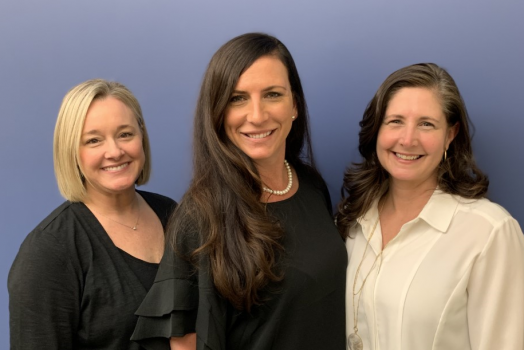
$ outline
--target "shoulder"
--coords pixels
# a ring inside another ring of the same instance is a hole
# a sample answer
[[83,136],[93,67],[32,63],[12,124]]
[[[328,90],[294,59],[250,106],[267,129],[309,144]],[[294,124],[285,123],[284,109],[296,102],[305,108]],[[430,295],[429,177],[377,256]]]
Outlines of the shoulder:
[[518,222],[501,206],[485,198],[475,200],[454,196],[458,203],[456,212],[454,216],[454,227],[461,232],[475,240],[485,241],[488,247],[496,242],[522,242],[524,238],[523,234]]
[[302,165],[295,166],[295,170],[299,179],[300,185],[301,187],[305,188],[319,191],[323,193],[328,193],[327,186],[324,180],[318,171],[314,168],[308,165]]
[[155,193],[145,191],[137,190],[137,191],[144,199],[157,215],[161,221],[163,226],[166,227],[169,219],[172,214],[177,206],[177,203],[172,199],[166,196]]
[[458,196],[453,196],[458,203],[457,212],[460,212],[473,218],[483,219],[487,221],[493,226],[497,226],[506,221],[513,219],[510,213],[497,203],[491,202],[488,198],[476,199],[469,199]]
[[90,238],[90,230],[80,230],[79,228],[83,226],[82,221],[86,218],[82,218],[81,203],[64,202],[50,214],[31,231],[24,240],[14,261],[11,269],[10,276],[14,275],[18,272],[26,276],[30,273],[36,275],[70,268],[71,257],[78,248],[85,252],[90,250],[89,246]]
[[294,166],[296,171],[299,179],[301,192],[307,195],[311,195],[316,194],[320,195],[324,200],[329,212],[331,213],[332,207],[331,198],[326,184],[324,180],[318,171],[314,168],[308,165],[301,164],[303,165]]
[[28,241],[46,241],[63,242],[71,232],[68,228],[75,225],[75,223],[82,214],[79,212],[80,208],[78,208],[84,204],[66,201],[54,210],[33,229],[26,238],[24,244]]
[[172,208],[176,207],[177,203],[172,199],[166,196],[159,194],[151,192],[139,190],[136,191],[149,203],[153,203],[159,206],[168,207],[172,207]]

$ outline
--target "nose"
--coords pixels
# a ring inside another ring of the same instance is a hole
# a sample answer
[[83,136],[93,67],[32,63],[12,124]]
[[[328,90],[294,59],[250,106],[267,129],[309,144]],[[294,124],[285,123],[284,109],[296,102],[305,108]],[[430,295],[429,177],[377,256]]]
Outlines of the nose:
[[250,109],[247,113],[247,121],[253,124],[261,124],[266,121],[268,117],[263,104],[260,100],[253,99],[251,104],[250,105]]
[[403,129],[402,134],[400,139],[400,143],[405,147],[409,147],[414,146],[417,144],[418,140],[418,131],[416,127],[408,126],[404,128]]
[[116,140],[107,140],[105,153],[105,157],[109,159],[119,159],[124,153],[123,149],[120,146]]

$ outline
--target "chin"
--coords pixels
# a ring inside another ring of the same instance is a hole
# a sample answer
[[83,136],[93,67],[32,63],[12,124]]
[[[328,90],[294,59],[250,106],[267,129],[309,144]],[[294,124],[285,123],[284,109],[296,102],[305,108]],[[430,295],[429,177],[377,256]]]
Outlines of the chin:
[[132,183],[128,183],[116,184],[110,185],[106,187],[108,191],[115,192],[123,192],[135,187],[135,182],[130,182]]

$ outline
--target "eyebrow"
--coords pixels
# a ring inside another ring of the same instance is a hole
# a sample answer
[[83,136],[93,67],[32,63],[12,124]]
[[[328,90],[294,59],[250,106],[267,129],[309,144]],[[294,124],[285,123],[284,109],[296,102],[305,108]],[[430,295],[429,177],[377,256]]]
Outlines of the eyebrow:
[[437,119],[432,117],[427,116],[423,116],[419,119],[424,121],[428,120],[431,121],[435,123],[440,123],[440,120]]
[[[274,85],[267,87],[262,90],[262,92],[265,92],[279,88],[287,91],[288,90],[285,86],[277,85]],[[248,92],[240,90],[239,90],[235,90],[234,89],[233,94],[244,94]]]
[[[427,116],[423,116],[418,119],[418,120],[423,121],[431,121],[434,123],[439,123],[441,122],[437,119],[432,117]],[[403,115],[397,114],[390,114],[392,115],[387,115],[384,117],[384,121],[386,119],[397,118],[402,119],[406,119]]]
[[[96,129],[92,129],[94,130],[90,130],[84,133],[82,133],[82,136],[89,135],[96,135],[101,133]],[[125,124],[123,125],[119,125],[121,126],[117,127],[117,132],[123,129],[130,128],[135,128],[131,125]]]

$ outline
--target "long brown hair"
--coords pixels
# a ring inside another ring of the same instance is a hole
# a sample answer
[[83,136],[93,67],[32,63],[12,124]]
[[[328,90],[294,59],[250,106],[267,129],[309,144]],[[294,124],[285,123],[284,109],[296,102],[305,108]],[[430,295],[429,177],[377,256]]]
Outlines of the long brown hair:
[[438,169],[438,187],[444,192],[472,199],[485,197],[489,183],[487,176],[477,167],[472,152],[470,132],[471,123],[463,99],[455,82],[446,70],[432,63],[422,63],[408,66],[400,69],[391,74],[378,89],[375,95],[368,105],[359,124],[361,128],[359,135],[359,151],[364,160],[360,163],[355,163],[346,170],[342,190],[342,199],[338,206],[337,225],[342,236],[346,238],[349,225],[359,217],[366,213],[375,199],[379,198],[389,190],[389,175],[379,162],[376,151],[377,138],[389,101],[400,89],[408,87],[422,87],[434,91],[440,100],[441,105],[449,127],[458,124],[458,133],[447,149],[447,159],[443,160]]
[[209,258],[210,271],[216,290],[238,310],[250,310],[253,305],[262,303],[261,290],[271,282],[278,282],[283,276],[278,266],[278,255],[282,250],[281,241],[283,231],[277,220],[268,214],[265,204],[260,202],[262,183],[253,161],[229,140],[224,129],[224,115],[232,93],[242,73],[261,57],[271,55],[281,60],[286,67],[295,105],[299,116],[294,122],[286,141],[285,158],[296,168],[308,164],[315,173],[311,148],[307,108],[300,79],[291,55],[285,46],[275,37],[258,33],[249,33],[237,37],[224,44],[214,55],[209,64],[202,83],[195,114],[193,143],[194,163],[194,172],[191,184],[176,210],[170,231],[172,242],[176,251],[176,243],[183,241],[188,229],[188,224],[198,231],[200,247],[191,253],[193,261],[204,255]]

